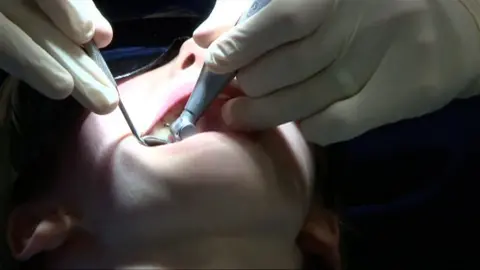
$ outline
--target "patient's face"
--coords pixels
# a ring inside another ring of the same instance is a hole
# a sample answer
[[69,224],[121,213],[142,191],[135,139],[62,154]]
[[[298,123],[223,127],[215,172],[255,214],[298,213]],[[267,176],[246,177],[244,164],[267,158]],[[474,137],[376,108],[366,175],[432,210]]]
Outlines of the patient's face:
[[[181,142],[159,147],[143,147],[133,138],[119,110],[104,116],[90,114],[71,139],[60,162],[55,188],[43,199],[49,205],[58,205],[72,217],[78,230],[68,230],[70,241],[61,242],[62,251],[55,251],[59,265],[73,259],[80,266],[81,260],[72,255],[90,251],[101,254],[102,246],[111,251],[118,248],[122,263],[131,263],[137,259],[148,263],[162,252],[170,253],[173,243],[177,246],[199,244],[191,255],[207,248],[200,243],[208,242],[208,249],[218,257],[214,250],[241,249],[242,244],[236,241],[252,239],[258,246],[270,241],[265,248],[284,245],[293,248],[295,238],[301,227],[308,207],[312,176],[312,170],[309,150],[299,131],[292,123],[275,129],[255,134],[231,133],[221,122],[219,112],[223,103],[229,98],[239,94],[230,86],[225,93],[200,120],[199,127],[202,132]],[[163,126],[163,122],[170,122],[178,113],[192,89],[202,66],[204,52],[190,39],[183,46],[178,57],[167,65],[119,85],[123,101],[137,128],[143,132]],[[146,255],[147,250],[162,251]],[[90,254],[83,257],[93,259],[96,254]],[[77,231],[81,231],[82,237],[75,237]],[[216,241],[222,241],[220,247]]]

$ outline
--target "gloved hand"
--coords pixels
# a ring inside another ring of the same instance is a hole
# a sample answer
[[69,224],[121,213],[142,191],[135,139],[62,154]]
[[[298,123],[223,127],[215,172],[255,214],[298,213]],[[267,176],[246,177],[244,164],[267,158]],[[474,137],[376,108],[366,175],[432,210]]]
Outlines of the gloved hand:
[[[390,0],[386,1],[328,0],[273,0],[270,4],[243,24],[232,28],[239,15],[233,18],[226,7],[219,2],[211,17],[195,31],[194,38],[199,45],[208,48],[206,63],[211,70],[222,74],[240,69],[236,81],[247,96],[231,100],[223,109],[224,120],[234,128],[251,130],[262,129],[291,121],[298,121],[300,128],[309,141],[323,145],[351,139],[377,127],[404,119],[417,117],[441,108],[455,98],[468,97],[478,93],[480,88],[464,90],[478,76],[480,69],[480,38],[478,22],[473,15],[480,15],[480,6],[476,0],[453,1],[449,0],[417,1]],[[222,12],[229,15],[223,19],[223,27],[218,26]]]
[[118,102],[118,95],[115,89],[101,69],[84,53],[80,46],[93,38],[99,47],[104,47],[110,43],[112,38],[112,29],[110,25],[98,10],[92,0],[76,0],[72,1],[58,0],[0,0],[0,68],[21,79],[48,97],[55,99],[62,99],[72,94],[82,105],[98,114],[106,114],[115,109]]

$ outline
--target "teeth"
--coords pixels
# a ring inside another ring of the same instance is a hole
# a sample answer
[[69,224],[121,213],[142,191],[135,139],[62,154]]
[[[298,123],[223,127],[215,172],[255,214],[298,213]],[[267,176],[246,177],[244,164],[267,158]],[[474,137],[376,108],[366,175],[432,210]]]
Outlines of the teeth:
[[164,117],[161,122],[158,123],[154,128],[150,135],[159,138],[163,140],[169,140],[169,138],[172,134],[170,128],[167,126],[171,123],[176,120],[176,119],[180,114],[182,112],[183,108],[182,106],[178,106],[173,108],[164,116]]
[[168,127],[164,126],[157,126],[159,127],[155,127],[151,135],[155,137],[159,138],[163,140],[168,141],[170,136],[172,135],[170,130]]
[[[159,138],[163,140],[169,140],[172,135],[171,131],[168,125],[174,122],[182,112],[183,110],[183,106],[177,106],[173,108],[164,116],[164,117],[161,122],[160,122],[155,126],[153,130],[149,135]],[[218,97],[219,99],[226,100],[230,99],[230,96],[227,95],[222,93]]]

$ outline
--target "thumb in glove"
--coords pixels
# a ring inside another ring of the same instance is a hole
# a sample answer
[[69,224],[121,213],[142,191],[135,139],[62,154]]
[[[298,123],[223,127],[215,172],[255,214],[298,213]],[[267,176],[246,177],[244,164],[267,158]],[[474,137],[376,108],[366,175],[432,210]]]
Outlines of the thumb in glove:
[[233,28],[244,11],[246,11],[250,6],[253,0],[241,0],[235,1],[221,0],[217,0],[214,8],[208,18],[194,31],[193,36],[194,41],[202,48],[208,48],[212,43],[214,41],[224,33]]
[[97,46],[101,48],[105,47],[111,42],[113,35],[112,27],[96,7],[93,1],[89,0],[75,1],[53,0],[46,1],[38,0],[37,3],[42,10],[64,34],[77,44],[80,45],[87,43],[93,38]]

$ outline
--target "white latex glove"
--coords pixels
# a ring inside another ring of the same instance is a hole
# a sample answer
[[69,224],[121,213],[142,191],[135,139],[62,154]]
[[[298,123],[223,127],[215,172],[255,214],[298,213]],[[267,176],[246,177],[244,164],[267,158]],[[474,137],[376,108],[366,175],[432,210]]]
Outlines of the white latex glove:
[[55,99],[62,99],[72,94],[82,105],[98,114],[106,114],[115,109],[118,102],[118,95],[115,89],[101,69],[86,55],[80,46],[93,38],[99,47],[103,47],[109,44],[112,38],[112,29],[110,25],[98,10],[92,0],[0,0],[0,68],[21,79],[48,97]]
[[[478,76],[480,69],[480,36],[476,21],[472,13],[480,15],[478,0],[455,1],[451,0],[382,0],[273,0],[270,4],[243,24],[232,28],[239,15],[233,18],[228,12],[228,3],[218,4],[210,18],[194,32],[194,38],[200,46],[209,47],[206,62],[210,69],[219,73],[225,73],[240,69],[237,78],[238,84],[248,97],[231,100],[223,109],[224,120],[234,128],[249,130],[261,129],[297,120],[308,141],[323,145],[351,139],[379,126],[423,115],[438,109],[458,97],[468,97],[478,93],[480,88],[465,90],[467,85]],[[214,27],[219,21],[224,21],[222,27]],[[227,14],[222,20],[220,14]]]

